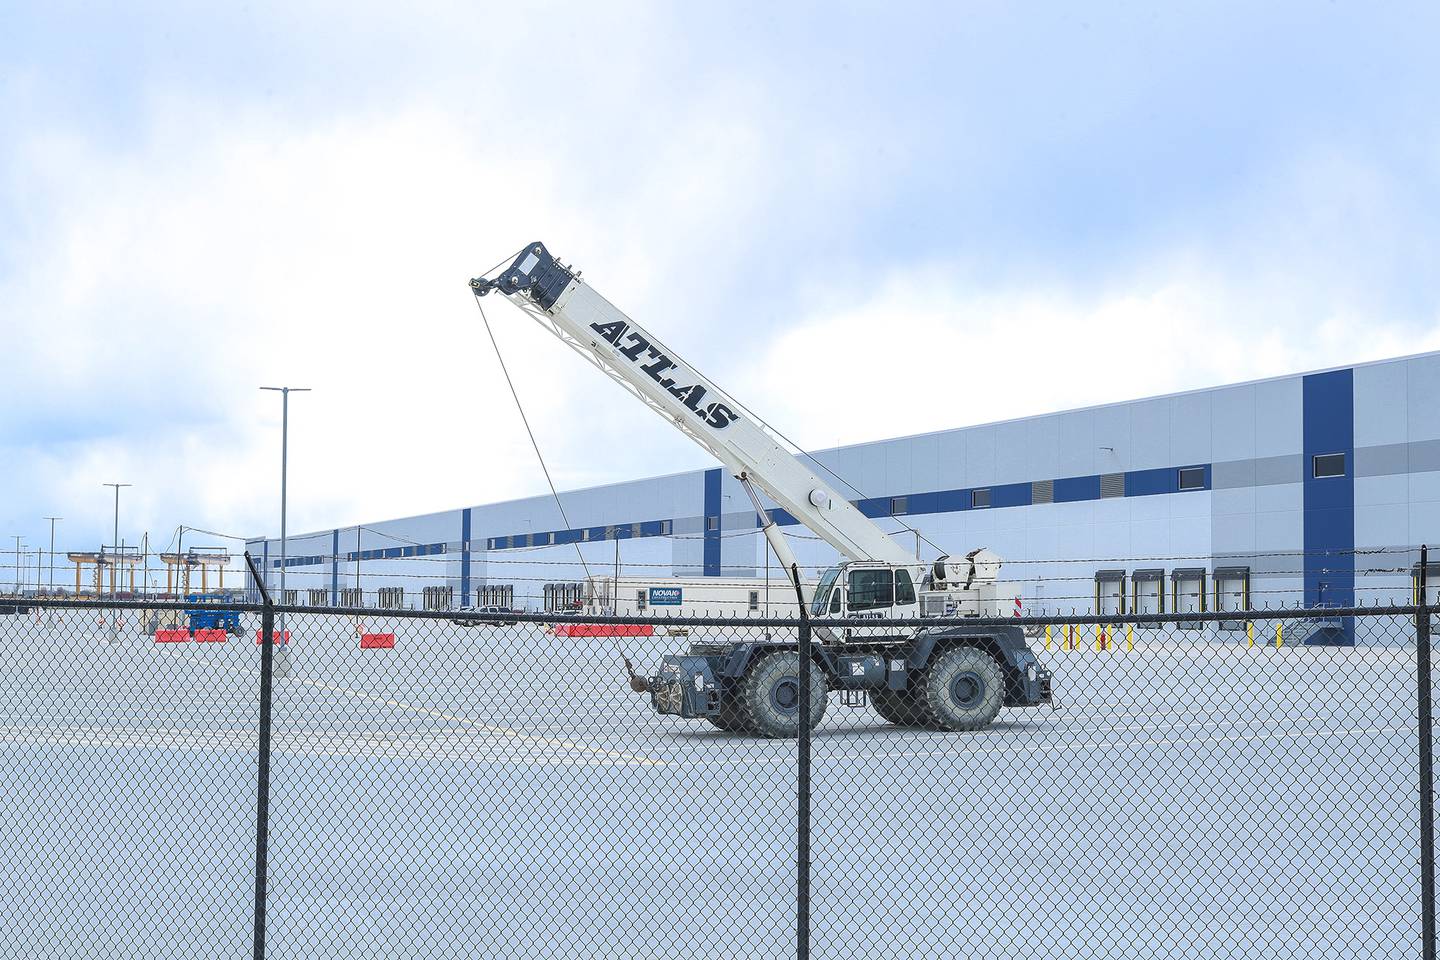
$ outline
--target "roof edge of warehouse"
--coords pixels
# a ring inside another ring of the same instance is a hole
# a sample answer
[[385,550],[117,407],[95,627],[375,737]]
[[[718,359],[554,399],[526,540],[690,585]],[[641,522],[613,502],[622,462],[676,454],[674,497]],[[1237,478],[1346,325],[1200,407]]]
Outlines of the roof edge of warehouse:
[[[1198,394],[1220,389],[1250,386],[1342,370],[1351,370],[1383,364],[1396,363],[1425,358],[1440,357],[1440,349],[1306,370],[1294,371],[1230,383],[1222,383],[1176,391],[962,425],[890,437],[881,437],[838,446],[817,448],[804,451],[806,455],[814,456],[882,442],[903,441],[935,436],[958,431],[1017,423],[1044,417],[1057,416]],[[700,466],[666,473],[620,479],[609,482],[561,490],[561,494],[596,491],[640,482],[665,480],[708,468]],[[445,514],[458,508],[449,508],[398,517],[373,524],[358,524],[378,531],[378,524],[402,523]],[[550,500],[551,494],[542,492],[531,495],[487,502],[485,507],[502,507],[534,500]],[[320,534],[333,529],[354,528],[356,523],[331,526],[289,535],[288,540]],[[278,539],[278,534],[247,537],[246,543]]]

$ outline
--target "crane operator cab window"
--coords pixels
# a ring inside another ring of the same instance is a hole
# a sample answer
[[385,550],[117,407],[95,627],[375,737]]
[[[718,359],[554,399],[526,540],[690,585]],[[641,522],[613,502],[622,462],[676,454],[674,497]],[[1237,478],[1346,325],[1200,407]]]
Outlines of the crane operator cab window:
[[840,614],[841,591],[836,583],[840,573],[840,568],[833,567],[826,570],[822,575],[814,591],[810,610],[812,616],[823,617],[829,615],[835,616]]
[[[837,617],[846,615],[885,616],[897,607],[914,607],[917,603],[917,595],[910,570],[884,567],[852,569],[842,578],[842,567],[826,570],[815,589],[811,607],[811,615]],[[899,616],[915,616],[915,610],[894,611]]]

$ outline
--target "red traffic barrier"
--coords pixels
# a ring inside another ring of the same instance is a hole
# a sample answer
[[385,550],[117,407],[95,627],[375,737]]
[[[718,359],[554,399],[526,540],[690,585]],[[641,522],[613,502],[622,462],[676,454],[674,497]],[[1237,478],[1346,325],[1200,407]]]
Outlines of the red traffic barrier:
[[158,629],[153,636],[156,643],[182,643],[187,642],[191,639],[189,629]]
[[[280,645],[288,645],[290,641],[290,632],[287,630],[283,631],[272,631],[272,643]],[[256,645],[261,645],[263,641],[263,631],[256,631]]]
[[360,639],[360,649],[393,649],[395,645],[395,633],[362,633]]
[[193,633],[193,638],[196,643],[223,643],[227,641],[228,635],[224,629],[219,629],[209,628],[207,629],[196,629]]
[[568,637],[637,637],[652,636],[654,632],[654,624],[599,624],[577,623],[561,623],[554,626],[554,635]]

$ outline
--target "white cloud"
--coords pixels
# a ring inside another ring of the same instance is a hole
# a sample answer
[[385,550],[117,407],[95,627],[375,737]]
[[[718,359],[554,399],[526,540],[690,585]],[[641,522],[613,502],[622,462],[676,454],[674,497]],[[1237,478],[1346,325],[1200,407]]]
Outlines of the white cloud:
[[895,272],[859,302],[835,301],[776,336],[738,391],[755,398],[754,409],[806,448],[819,448],[1008,419],[1439,349],[1440,322],[1418,332],[1413,324],[1346,309],[1324,307],[1315,291],[1273,289],[1262,281],[1238,288],[1228,276],[1167,270],[1111,284],[1126,291],[1090,298],[1053,291],[976,292],[950,279],[962,270],[935,265]]
[[[763,150],[687,167],[679,155],[705,142],[753,140],[744,122],[714,111],[669,131],[677,153],[656,178],[638,178],[636,195],[578,207],[561,187],[573,174],[542,149],[477,137],[449,114],[420,108],[300,131],[241,117],[217,126],[194,120],[204,105],[166,110],[172,119],[135,156],[100,158],[84,140],[58,139],[32,143],[26,151],[32,190],[54,193],[54,211],[3,294],[15,371],[6,388],[13,403],[28,398],[32,437],[17,437],[8,486],[26,493],[14,513],[60,510],[74,516],[72,529],[109,530],[105,480],[131,480],[122,509],[126,527],[169,534],[177,522],[248,534],[275,530],[280,400],[257,386],[287,384],[315,389],[292,397],[290,482],[292,531],[537,493],[544,485],[465,281],[526,241],[547,238],[565,250],[592,251],[592,264],[643,309],[666,265],[689,257],[684,241],[763,160]],[[703,460],[522,315],[495,297],[485,303],[529,413],[560,481],[567,485],[661,470],[667,450],[696,464]],[[648,427],[650,436],[630,465],[613,453]],[[626,217],[606,217],[607,206],[633,211]],[[692,220],[675,215],[684,200]],[[58,442],[76,424],[81,435]]]

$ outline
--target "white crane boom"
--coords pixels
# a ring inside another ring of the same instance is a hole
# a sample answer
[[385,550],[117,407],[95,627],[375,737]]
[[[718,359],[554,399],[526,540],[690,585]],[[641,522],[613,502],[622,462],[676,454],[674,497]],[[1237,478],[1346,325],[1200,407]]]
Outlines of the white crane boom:
[[[470,284],[477,297],[499,290],[532,317],[718,459],[741,483],[756,485],[777,504],[848,559],[915,567],[918,560],[785,448],[764,424],[750,419],[718,386],[678,359],[677,354],[602,297],[577,274],[554,259],[541,243],[529,244],[508,267],[492,279],[476,278]],[[772,517],[766,515],[764,532],[786,568],[794,560]]]

